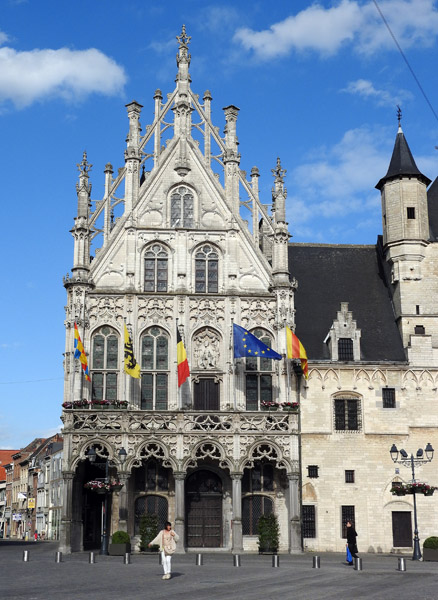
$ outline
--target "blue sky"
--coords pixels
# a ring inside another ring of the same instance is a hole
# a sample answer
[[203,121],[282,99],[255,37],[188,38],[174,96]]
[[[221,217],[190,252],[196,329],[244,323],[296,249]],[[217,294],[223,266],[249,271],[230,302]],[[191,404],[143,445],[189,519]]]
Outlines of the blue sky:
[[[184,22],[192,39],[190,47],[192,87],[201,97],[207,88],[213,95],[213,120],[223,134],[223,107],[233,103],[241,109],[237,125],[241,155],[241,168],[249,172],[254,165],[259,166],[262,201],[271,202],[272,170],[279,155],[287,174],[289,228],[296,242],[373,244],[381,231],[380,196],[374,186],[387,170],[397,130],[396,104],[403,109],[402,127],[419,168],[433,181],[438,174],[438,122],[421,93],[372,1],[271,2],[242,0],[238,2],[107,0],[65,2],[48,0],[0,0],[0,161],[2,176],[1,308],[0,447],[20,448],[36,436],[45,436],[59,430],[63,388],[64,310],[66,299],[62,278],[72,266],[73,244],[70,233],[76,208],[77,165],[85,148],[92,165],[93,200],[103,198],[104,165],[110,161],[116,169],[122,165],[128,124],[124,104],[134,99],[144,105],[141,121],[143,128],[153,120],[153,92],[159,87],[164,95],[174,90],[176,39]],[[438,113],[438,2],[433,0],[379,0],[380,7],[434,109]]]

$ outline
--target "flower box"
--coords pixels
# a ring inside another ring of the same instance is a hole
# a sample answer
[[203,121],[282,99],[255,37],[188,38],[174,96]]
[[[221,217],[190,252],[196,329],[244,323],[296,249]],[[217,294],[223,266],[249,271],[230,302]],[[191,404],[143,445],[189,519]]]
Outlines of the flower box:
[[430,488],[432,489],[424,490],[423,492],[424,496],[432,496],[434,494],[435,488]]

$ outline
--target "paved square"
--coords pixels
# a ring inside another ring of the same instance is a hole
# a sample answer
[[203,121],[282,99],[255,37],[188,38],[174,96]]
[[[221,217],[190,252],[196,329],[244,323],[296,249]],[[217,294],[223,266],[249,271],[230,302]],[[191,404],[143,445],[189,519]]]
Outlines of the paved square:
[[[63,563],[55,563],[56,544],[44,542],[40,543],[0,541],[1,586],[0,597],[6,600],[73,600],[158,599],[241,600],[339,600],[348,599],[413,600],[438,600],[438,563],[413,562],[407,557],[407,572],[397,572],[397,556],[362,554],[363,570],[358,572],[345,564],[343,554],[321,554],[321,569],[312,569],[312,553],[296,556],[280,555],[280,568],[272,568],[272,556],[241,555],[241,567],[234,567],[231,554],[204,554],[204,566],[195,566],[195,554],[175,555],[172,560],[173,577],[168,581],[161,580],[162,570],[156,555],[132,555],[131,564],[125,565],[122,557],[105,557],[97,555],[95,564],[88,564],[88,553],[78,553],[63,557]],[[24,549],[29,550],[29,562],[23,563],[22,558]]]

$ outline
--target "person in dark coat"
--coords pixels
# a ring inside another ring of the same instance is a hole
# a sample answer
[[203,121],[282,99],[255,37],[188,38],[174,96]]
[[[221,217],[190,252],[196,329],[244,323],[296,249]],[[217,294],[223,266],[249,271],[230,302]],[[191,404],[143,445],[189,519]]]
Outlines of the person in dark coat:
[[[352,558],[358,558],[357,553],[358,551],[356,541],[357,533],[351,521],[347,521],[346,525],[347,531],[347,545],[351,554]],[[353,565],[353,560],[347,564]]]

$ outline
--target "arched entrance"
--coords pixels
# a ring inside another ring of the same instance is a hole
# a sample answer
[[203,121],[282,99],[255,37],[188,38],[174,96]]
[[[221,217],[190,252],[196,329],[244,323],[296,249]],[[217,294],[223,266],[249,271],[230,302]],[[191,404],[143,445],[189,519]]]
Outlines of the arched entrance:
[[186,485],[186,507],[187,547],[198,548],[204,547],[211,548],[222,546],[222,522],[223,518],[222,503],[222,482],[219,476],[211,471],[206,469],[196,471],[187,478]]

